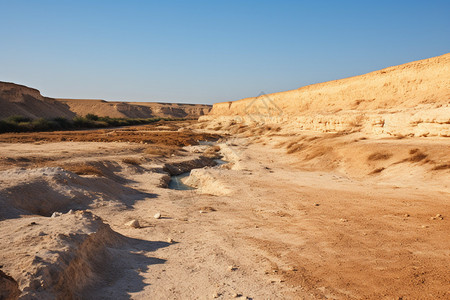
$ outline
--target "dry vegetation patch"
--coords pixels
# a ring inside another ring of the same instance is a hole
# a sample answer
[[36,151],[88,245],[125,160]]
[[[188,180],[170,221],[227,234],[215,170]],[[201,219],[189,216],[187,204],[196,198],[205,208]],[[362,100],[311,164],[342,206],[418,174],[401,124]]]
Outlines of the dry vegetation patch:
[[[200,140],[216,140],[221,136],[214,134],[192,132],[191,130],[178,131],[181,125],[173,121],[161,121],[153,124],[123,128],[92,130],[66,131],[42,132],[18,133],[10,133],[0,134],[0,142],[17,143],[33,143],[41,141],[52,142],[60,142],[64,141],[71,142],[125,142],[145,144],[157,144],[161,143],[167,145],[184,146],[196,144]],[[171,127],[170,131],[160,129],[163,124]]]
[[393,155],[392,153],[384,152],[374,152],[368,156],[367,160],[372,161],[382,160],[386,160],[392,157]]
[[81,164],[71,164],[64,166],[64,170],[65,169],[74,173],[78,175],[92,175],[102,177],[104,177],[104,173],[98,168],[94,166],[83,163],[79,163]]
[[411,162],[419,162],[423,160],[428,157],[428,155],[422,152],[418,149],[414,149],[409,151],[410,155],[412,156],[405,160]]
[[302,144],[292,143],[287,146],[287,154],[290,154],[298,152],[306,147]]
[[133,165],[140,165],[140,161],[138,159],[134,158],[125,158],[121,160],[123,161],[122,162],[126,164]]
[[447,163],[443,164],[437,165],[431,170],[443,170],[450,169],[450,163]]
[[372,175],[380,173],[386,169],[383,167],[380,168],[378,168],[369,173],[369,175]]
[[162,145],[158,146],[154,145],[156,146],[151,146],[147,148],[144,150],[144,154],[146,154],[150,156],[163,157],[170,157],[170,156],[179,154],[180,150],[180,147],[172,146],[164,146]]

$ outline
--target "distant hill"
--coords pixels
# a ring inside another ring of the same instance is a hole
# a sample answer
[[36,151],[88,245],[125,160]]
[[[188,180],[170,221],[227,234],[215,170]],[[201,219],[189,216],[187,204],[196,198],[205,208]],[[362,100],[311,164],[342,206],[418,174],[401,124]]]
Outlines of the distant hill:
[[211,109],[211,105],[195,104],[188,104],[145,102],[110,102],[103,100],[61,99],[56,99],[42,96],[40,92],[36,89],[12,83],[4,82],[0,82],[0,120],[15,115],[20,115],[34,119],[39,118],[51,118],[62,117],[71,119],[77,115],[83,116],[87,114],[95,114],[102,117],[135,118],[150,118],[154,117],[175,118],[197,118],[208,113]]
[[77,115],[72,111],[71,111],[69,106],[61,102],[51,98],[43,97],[38,90],[17,84],[4,82],[0,82],[0,118],[2,119],[14,115],[19,115],[33,119],[40,118],[49,118],[64,117],[70,119]]
[[176,118],[197,118],[208,113],[211,109],[213,107],[209,105],[195,104],[161,103],[155,102],[111,102],[103,100],[66,99],[55,99],[65,105],[69,106],[71,111],[75,112],[78,115],[85,115],[89,113],[94,113],[100,116],[104,116],[124,118],[146,118],[153,117]]

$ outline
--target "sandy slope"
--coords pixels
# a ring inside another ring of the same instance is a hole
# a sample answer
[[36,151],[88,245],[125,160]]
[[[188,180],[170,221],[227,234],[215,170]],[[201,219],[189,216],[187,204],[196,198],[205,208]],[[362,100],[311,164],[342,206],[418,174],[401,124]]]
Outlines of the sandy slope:
[[237,101],[214,104],[211,115],[202,119],[220,122],[239,122],[247,124],[251,123],[280,124],[287,133],[295,133],[301,130],[313,130],[325,132],[346,131],[359,131],[374,135],[415,136],[450,136],[450,53],[440,56],[388,68],[363,75],[307,86],[294,90],[266,95],[255,98],[248,98]]

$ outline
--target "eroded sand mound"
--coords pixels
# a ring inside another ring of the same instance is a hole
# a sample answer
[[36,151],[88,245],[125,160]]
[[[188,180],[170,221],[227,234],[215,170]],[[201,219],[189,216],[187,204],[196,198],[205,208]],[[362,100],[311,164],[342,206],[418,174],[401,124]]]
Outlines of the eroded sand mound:
[[87,211],[76,211],[78,212],[63,214],[52,218],[36,217],[8,220],[3,222],[0,231],[3,239],[10,242],[0,245],[0,258],[10,272],[9,277],[2,276],[1,282],[8,281],[9,293],[9,299],[16,299],[18,294],[13,280],[17,281],[19,288],[22,292],[20,299],[67,299],[80,298],[83,289],[103,279],[103,275],[108,265],[108,261],[111,256],[111,250],[107,247],[113,247],[118,245],[123,241],[121,236],[110,229],[108,225],[104,224],[100,218]]
[[360,131],[376,135],[450,136],[450,53],[445,55],[392,67],[359,76],[307,86],[294,90],[266,95],[254,98],[248,98],[237,101],[214,104],[211,115],[202,119],[215,121],[211,126],[223,125],[232,122],[248,123],[283,124],[283,130],[291,133],[300,130],[314,130],[327,132],[340,131]]
[[108,178],[98,177],[82,177],[58,167],[45,167],[47,168],[29,169],[13,169],[0,172],[0,219],[16,218],[22,215],[32,214],[50,217],[54,211],[66,212],[72,209],[83,209],[105,205],[121,208],[127,207],[134,198],[142,196],[140,192],[134,190],[126,187]]

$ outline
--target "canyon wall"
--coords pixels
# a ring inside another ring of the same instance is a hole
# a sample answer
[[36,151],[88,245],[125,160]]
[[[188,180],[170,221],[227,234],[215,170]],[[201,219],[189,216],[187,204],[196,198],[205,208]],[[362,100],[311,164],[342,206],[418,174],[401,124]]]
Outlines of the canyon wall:
[[260,124],[283,124],[283,130],[293,132],[300,130],[312,130],[328,132],[341,131],[360,131],[378,135],[441,136],[446,137],[450,136],[450,53],[440,56],[388,68],[362,75],[343,79],[306,86],[298,89],[234,101],[214,104],[210,115],[201,119],[216,122],[238,122]]

